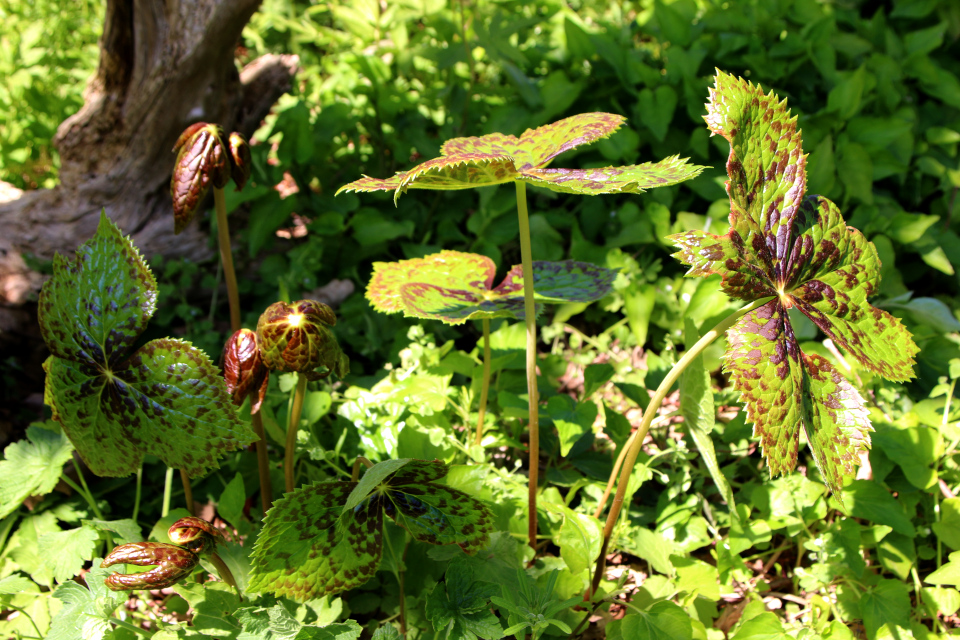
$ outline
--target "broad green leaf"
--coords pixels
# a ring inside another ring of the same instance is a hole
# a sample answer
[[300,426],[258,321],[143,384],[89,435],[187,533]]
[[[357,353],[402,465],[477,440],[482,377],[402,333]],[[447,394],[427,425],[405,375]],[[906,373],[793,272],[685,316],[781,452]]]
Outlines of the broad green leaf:
[[895,531],[911,538],[916,536],[916,531],[910,519],[899,502],[881,485],[877,482],[865,480],[855,480],[843,489],[844,502],[848,508],[851,516],[865,519],[876,523],[890,526]]
[[236,640],[295,640],[296,638],[316,640],[358,640],[363,630],[355,620],[321,626],[305,624],[296,616],[297,611],[291,611],[283,601],[269,607],[245,607],[236,610],[235,615],[242,629]]
[[576,403],[569,396],[560,395],[550,398],[547,405],[547,411],[558,432],[560,443],[560,456],[566,456],[574,444],[585,434],[591,432],[592,426],[598,415],[598,409],[595,403],[588,401]]
[[605,363],[587,365],[584,370],[584,383],[583,400],[587,400],[607,382],[614,376],[615,370],[612,365]]
[[43,364],[47,375],[44,399],[79,453],[95,473],[104,476],[124,476],[136,472],[145,453],[155,454],[165,463],[194,477],[218,466],[217,459],[223,452],[251,443],[256,438],[248,426],[239,421],[221,376],[206,354],[185,342],[168,338],[151,341],[132,354],[128,352],[153,313],[157,294],[156,281],[130,241],[122,237],[116,226],[103,214],[95,237],[77,249],[77,259],[71,262],[59,256],[54,261],[54,273],[41,292],[39,308],[42,335],[54,354]]
[[59,480],[63,465],[72,457],[73,446],[63,434],[37,426],[29,426],[26,432],[27,439],[8,445],[4,451],[4,459],[0,464],[0,518],[5,517],[17,509],[26,498],[32,495],[44,495],[52,491]]
[[83,526],[78,528],[64,531],[46,533],[38,538],[39,558],[48,566],[57,582],[63,583],[71,579],[78,574],[86,562],[92,556],[99,538],[99,533],[91,527]]
[[86,588],[71,580],[64,582],[54,591],[53,596],[63,602],[63,606],[54,618],[46,636],[46,640],[102,640],[112,634],[114,628],[109,621],[115,610],[128,598],[123,594],[113,592],[103,585],[104,579],[114,571],[100,568],[100,559],[94,559],[91,570],[84,575]]
[[925,578],[924,582],[935,585],[953,585],[960,586],[960,550],[950,554],[948,562],[939,567]]
[[240,599],[233,588],[222,582],[210,582],[205,584],[181,583],[174,586],[174,590],[189,603],[193,610],[192,627],[205,636],[212,636],[224,640],[237,640],[241,628],[236,613],[240,605]]
[[[470,319],[488,319],[500,317],[524,318],[522,269],[519,265],[510,270],[501,284],[493,288],[496,265],[487,256],[453,251],[444,251],[425,257],[390,263],[374,262],[374,272],[368,286],[366,296],[376,310],[388,313],[402,311],[408,316],[440,320],[450,324],[458,324]],[[552,262],[536,261],[533,265],[535,299],[540,303],[587,302],[597,300],[610,292],[617,271],[575,261]]]
[[[727,504],[733,517],[738,517],[733,493],[729,483],[720,469],[713,443],[712,433],[715,422],[714,399],[709,372],[705,368],[702,353],[690,363],[681,375],[679,384],[680,390],[681,410],[688,433],[695,444],[713,480]],[[685,328],[685,341],[687,348],[692,347],[698,339],[699,335],[693,323],[688,317]]]
[[642,527],[631,530],[631,540],[622,540],[618,546],[650,563],[653,569],[662,574],[670,576],[675,575],[675,569],[671,561],[671,557],[681,552],[678,546],[673,540],[665,538],[661,533]]
[[441,149],[441,156],[384,180],[366,177],[341,187],[337,192],[386,190],[394,192],[394,201],[409,188],[442,189],[462,189],[520,180],[559,192],[590,194],[625,192],[638,193],[650,188],[678,183],[698,175],[703,167],[686,164],[686,160],[673,156],[657,163],[589,169],[547,169],[547,165],[558,155],[568,150],[608,137],[620,127],[624,120],[622,116],[604,113],[588,113],[574,116],[525,132],[519,137],[497,133],[476,137],[455,138],[446,142]]
[[672,556],[670,559],[676,570],[677,575],[675,583],[679,590],[691,593],[696,592],[701,596],[715,601],[720,599],[719,582],[719,573],[716,567],[696,559],[677,556]]
[[918,348],[899,320],[865,301],[879,290],[880,263],[875,248],[857,231],[847,226],[835,205],[821,196],[805,196],[806,173],[800,135],[784,101],[748,82],[718,71],[705,118],[710,131],[730,141],[727,190],[730,198],[730,229],[723,237],[695,230],[670,237],[681,250],[674,256],[690,267],[689,276],[722,275],[722,288],[729,296],[748,301],[775,298],[741,319],[728,333],[729,347],[725,363],[753,421],[772,475],[792,470],[796,467],[801,426],[805,433],[818,467],[832,493],[838,494],[845,478],[853,476],[860,452],[869,448],[870,417],[858,392],[822,357],[801,352],[787,311],[795,307],[865,367],[892,380],[903,381],[913,376],[912,367]]
[[238,472],[225,488],[217,502],[217,511],[222,518],[235,528],[238,528],[243,520],[243,510],[246,499],[246,493],[241,473]]
[[921,597],[932,617],[939,615],[937,614],[950,616],[960,610],[960,593],[955,589],[944,587],[923,587],[921,590]]
[[783,626],[779,618],[773,612],[765,612],[748,620],[741,625],[733,636],[733,640],[790,640],[792,637]]
[[938,538],[951,549],[960,550],[960,498],[949,498],[940,503],[940,520],[931,525]]
[[600,551],[600,544],[602,537],[602,525],[598,519],[590,515],[579,513],[562,504],[542,502],[544,508],[562,517],[563,521],[555,541],[560,548],[560,555],[572,574],[577,575],[586,570],[595,560]]
[[389,623],[386,623],[379,626],[372,636],[371,640],[402,640],[402,637],[396,627]]
[[637,110],[642,123],[648,127],[658,141],[664,141],[677,105],[677,94],[673,88],[665,84],[657,87],[655,91],[648,88],[643,89],[637,96],[638,104]]
[[910,589],[907,585],[898,580],[888,579],[881,579],[876,585],[867,589],[863,594],[860,600],[860,610],[867,636],[871,640],[877,637],[877,633],[882,625],[887,624],[909,627],[911,606]]
[[496,640],[504,636],[497,616],[490,611],[490,597],[500,593],[500,587],[496,584],[477,580],[474,573],[466,562],[454,560],[447,569],[444,583],[438,583],[426,598],[426,614],[439,638],[454,640],[477,640],[477,638]]
[[462,492],[433,482],[446,475],[447,467],[443,462],[403,459],[385,461],[368,470],[361,482],[323,482],[302,487],[285,495],[268,513],[254,549],[249,591],[269,591],[303,601],[342,591],[362,584],[376,573],[383,551],[383,517],[384,511],[418,540],[434,544],[458,544],[466,553],[474,553],[485,546],[493,529],[492,515],[482,503]]
[[655,604],[646,611],[631,613],[623,618],[609,636],[611,640],[692,640],[693,632],[690,615],[673,602],[663,601]]
[[99,531],[109,532],[115,534],[114,539],[118,544],[124,544],[132,542],[139,542],[144,540],[140,526],[133,519],[124,519],[113,521],[107,521],[95,519],[81,521],[84,526],[89,526]]
[[907,580],[911,572],[911,568],[915,566],[917,561],[917,556],[913,538],[904,535],[899,533],[893,532],[884,537],[877,545],[877,554],[882,566],[902,580]]

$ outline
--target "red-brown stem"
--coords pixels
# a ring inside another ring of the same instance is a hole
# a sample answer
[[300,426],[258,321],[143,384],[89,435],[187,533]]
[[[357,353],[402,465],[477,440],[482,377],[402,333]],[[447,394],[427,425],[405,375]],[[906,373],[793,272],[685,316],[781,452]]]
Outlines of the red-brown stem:
[[539,430],[537,373],[536,328],[531,243],[525,184],[521,181],[515,181],[516,187],[524,294],[524,304],[526,331],[526,367],[529,404],[529,469],[528,492],[528,545],[536,551],[538,526],[537,519],[537,498],[539,467]]
[[239,296],[236,276],[232,258],[232,253],[225,201],[224,190],[216,187],[214,193],[218,232],[218,241],[221,259],[227,290],[231,321],[231,331],[236,333],[241,327],[241,320]]

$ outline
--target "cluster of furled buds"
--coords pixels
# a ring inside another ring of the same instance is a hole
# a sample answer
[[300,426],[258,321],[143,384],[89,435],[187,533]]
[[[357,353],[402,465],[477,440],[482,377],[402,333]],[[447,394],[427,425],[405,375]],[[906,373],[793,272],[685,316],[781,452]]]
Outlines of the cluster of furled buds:
[[[334,373],[342,379],[349,371],[349,359],[342,351],[331,328],[336,322],[336,316],[329,306],[315,300],[303,300],[290,304],[278,302],[270,306],[260,317],[256,332],[241,328],[228,339],[222,354],[225,382],[234,404],[240,406],[247,396],[251,396],[251,412],[257,413],[265,395],[270,371],[302,373],[310,379],[319,379]],[[321,373],[314,371],[321,366],[327,370]]]
[[[113,573],[105,579],[104,584],[114,591],[123,591],[137,589],[162,589],[173,585],[189,575],[200,561],[201,553],[215,555],[215,546],[223,541],[223,535],[207,521],[194,517],[186,517],[175,522],[167,532],[174,544],[151,542],[134,542],[116,547],[102,562],[101,567],[105,568],[117,564],[127,564],[141,566],[156,566],[146,572],[127,574]],[[221,576],[228,582],[232,582],[232,577]]]
[[251,156],[248,143],[242,135],[236,132],[230,134],[225,145],[223,129],[217,125],[206,123],[196,123],[184,130],[172,150],[178,154],[171,181],[171,193],[174,209],[175,233],[179,234],[192,219],[211,186],[223,189],[232,177],[237,186],[237,190],[242,190],[251,172]]

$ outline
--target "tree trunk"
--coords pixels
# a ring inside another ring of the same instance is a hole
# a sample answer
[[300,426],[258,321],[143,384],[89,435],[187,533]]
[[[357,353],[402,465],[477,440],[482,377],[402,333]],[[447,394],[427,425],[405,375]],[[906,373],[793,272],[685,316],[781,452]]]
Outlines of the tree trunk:
[[233,57],[242,31],[260,0],[108,0],[98,70],[87,86],[84,108],[61,124],[54,141],[61,158],[60,184],[54,189],[23,193],[0,208],[0,344],[24,330],[21,304],[33,298],[44,278],[26,266],[24,252],[44,261],[58,252],[71,257],[77,244],[93,234],[102,208],[137,245],[143,254],[202,259],[212,256],[207,237],[194,224],[174,238],[169,183],[175,157],[171,150],[180,133],[192,122],[209,121],[250,136],[276,99],[288,89],[298,61],[296,56],[263,56],[238,73]]

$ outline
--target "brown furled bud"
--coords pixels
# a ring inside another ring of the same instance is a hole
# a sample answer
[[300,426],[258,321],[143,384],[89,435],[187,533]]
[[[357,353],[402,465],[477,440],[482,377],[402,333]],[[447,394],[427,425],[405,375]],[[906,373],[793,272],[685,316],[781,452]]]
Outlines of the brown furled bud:
[[246,139],[239,132],[232,132],[229,137],[229,149],[231,161],[231,175],[236,185],[236,190],[241,191],[244,187],[251,174],[252,166],[250,147]]
[[178,139],[173,150],[178,153],[171,181],[171,193],[174,209],[175,233],[179,234],[189,224],[210,187],[223,188],[230,179],[230,167],[227,150],[223,142],[223,133],[219,126],[206,123],[197,123],[187,128]]
[[222,355],[222,361],[226,386],[234,404],[240,407],[248,394],[251,398],[251,413],[258,413],[267,390],[269,373],[261,357],[256,333],[248,329],[240,329],[229,338],[224,347]]
[[313,370],[322,365],[342,378],[349,372],[349,361],[340,348],[331,328],[336,322],[335,314],[326,304],[312,300],[302,300],[291,304],[277,302],[267,308],[258,321],[257,331],[262,359],[267,367],[276,371],[295,371],[305,374],[313,379],[329,374],[316,374]]
[[104,584],[113,591],[121,591],[137,589],[161,589],[171,586],[189,575],[199,562],[199,556],[191,550],[176,545],[152,542],[136,542],[116,547],[103,561],[100,566],[104,568],[120,563],[141,566],[157,565],[152,569],[141,573],[125,574],[113,573],[104,580]]
[[184,547],[197,554],[213,551],[217,543],[223,543],[223,536],[221,532],[208,522],[199,518],[190,516],[176,521],[168,530],[168,535],[173,542]]

